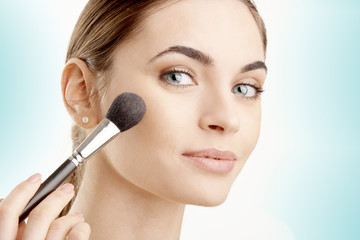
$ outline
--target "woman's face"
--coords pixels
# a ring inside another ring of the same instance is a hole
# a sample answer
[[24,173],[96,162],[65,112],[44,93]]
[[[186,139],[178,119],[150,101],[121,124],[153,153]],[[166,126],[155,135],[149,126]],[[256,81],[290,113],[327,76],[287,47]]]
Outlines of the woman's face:
[[[243,167],[258,140],[261,116],[261,103],[257,97],[257,90],[249,85],[261,87],[265,81],[266,71],[263,64],[259,63],[264,61],[264,51],[258,27],[247,7],[238,0],[217,1],[201,0],[183,0],[159,9],[146,18],[142,30],[126,43],[119,46],[114,54],[112,76],[107,91],[101,101],[101,114],[105,115],[114,98],[124,92],[134,92],[143,98],[147,107],[143,120],[135,127],[121,134],[103,149],[103,154],[119,175],[138,187],[168,200],[189,204],[212,206],[220,204],[225,200],[233,182]],[[209,161],[220,165],[230,161],[219,160],[213,158],[234,158],[233,168],[229,167],[213,169],[196,163],[195,159]],[[189,157],[183,154],[212,149]],[[228,152],[212,153],[217,150],[233,152],[234,156],[228,156]]]

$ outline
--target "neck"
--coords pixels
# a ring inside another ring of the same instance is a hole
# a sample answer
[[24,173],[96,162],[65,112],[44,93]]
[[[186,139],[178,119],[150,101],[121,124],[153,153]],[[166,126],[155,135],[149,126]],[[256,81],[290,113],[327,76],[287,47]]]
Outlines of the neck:
[[108,163],[105,159],[93,158],[87,164],[82,183],[73,205],[69,213],[74,213],[81,212],[84,216],[86,222],[91,226],[91,239],[142,239],[171,240],[180,239],[180,233],[185,205],[167,200],[159,197],[136,186],[120,176]]

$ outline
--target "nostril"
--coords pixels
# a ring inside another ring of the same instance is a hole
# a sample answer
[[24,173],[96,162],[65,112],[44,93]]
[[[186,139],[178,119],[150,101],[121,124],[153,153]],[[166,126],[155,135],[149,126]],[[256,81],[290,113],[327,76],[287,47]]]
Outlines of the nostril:
[[209,125],[209,128],[213,130],[224,131],[224,128],[216,125]]

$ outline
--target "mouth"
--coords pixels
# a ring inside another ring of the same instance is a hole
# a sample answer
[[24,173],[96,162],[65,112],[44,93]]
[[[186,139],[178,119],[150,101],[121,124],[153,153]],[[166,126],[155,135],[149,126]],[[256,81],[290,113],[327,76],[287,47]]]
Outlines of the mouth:
[[187,152],[182,155],[188,160],[196,166],[204,170],[216,173],[227,173],[231,171],[234,167],[236,159],[236,155],[230,151],[221,151],[214,148],[200,150],[199,151]]

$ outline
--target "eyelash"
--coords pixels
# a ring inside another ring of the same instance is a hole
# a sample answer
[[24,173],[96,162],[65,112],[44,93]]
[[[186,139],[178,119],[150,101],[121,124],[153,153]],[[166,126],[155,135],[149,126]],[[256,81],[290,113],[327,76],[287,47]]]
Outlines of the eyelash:
[[[195,84],[196,82],[196,78],[194,74],[190,71],[185,69],[173,67],[160,74],[160,80],[164,83],[173,87],[178,88],[182,88],[182,89],[191,87],[192,85],[173,84],[167,81],[166,78],[167,74],[172,73],[183,73],[189,75],[190,78],[194,80]],[[256,92],[255,96],[251,97],[244,97],[245,100],[251,100],[255,101],[260,99],[261,95],[264,91],[264,89],[258,85],[246,82],[244,83],[240,83],[236,85],[243,85],[253,87],[256,91]]]

